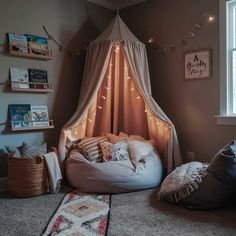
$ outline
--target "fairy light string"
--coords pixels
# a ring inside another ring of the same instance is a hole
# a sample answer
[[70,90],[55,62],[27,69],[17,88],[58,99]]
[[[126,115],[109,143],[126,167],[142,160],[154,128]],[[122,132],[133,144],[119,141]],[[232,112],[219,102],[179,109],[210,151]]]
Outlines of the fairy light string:
[[[128,80],[130,84],[130,89],[132,96],[134,96],[137,100],[137,102],[143,102],[145,107],[144,111],[147,115],[148,122],[153,122],[156,126],[157,129],[162,123],[164,131],[165,132],[169,132],[171,129],[171,125],[167,122],[156,116],[152,111],[146,104],[144,99],[141,94],[137,90],[135,85],[129,72],[127,64],[125,64],[125,69],[128,73],[126,75],[124,79]],[[110,88],[107,83],[105,86],[104,84],[104,92],[99,95],[100,98],[98,103],[92,111],[88,114],[86,118],[82,119],[72,130],[73,130],[74,135],[78,135],[78,130],[76,129],[80,126],[84,129],[86,128],[86,124],[87,122],[91,123],[95,121],[97,112],[101,111],[102,113],[103,107],[103,103],[107,98],[107,94],[103,93],[107,92],[111,89]],[[110,60],[109,67],[107,76],[108,80],[112,78],[112,70],[113,62],[111,61]],[[116,47],[114,50],[115,53],[119,53],[119,48]]]
[[208,27],[209,23],[210,23],[214,22],[215,18],[215,17],[210,15],[207,13],[203,13],[203,14],[198,20],[192,27],[189,32],[188,32],[179,40],[168,45],[162,45],[155,39],[156,38],[148,33],[147,32],[148,38],[148,39],[147,43],[153,47],[153,48],[158,50],[164,54],[166,54],[170,52],[174,52],[178,46],[185,46],[190,42],[196,39],[197,37],[197,31],[201,30],[207,27]]

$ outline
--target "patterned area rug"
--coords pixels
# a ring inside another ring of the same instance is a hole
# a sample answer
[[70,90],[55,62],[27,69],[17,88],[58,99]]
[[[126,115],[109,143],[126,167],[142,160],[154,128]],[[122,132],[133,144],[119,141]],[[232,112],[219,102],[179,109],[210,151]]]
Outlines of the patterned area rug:
[[98,236],[102,236],[106,235],[107,228],[108,224],[108,216],[110,208],[110,195],[85,194],[73,192],[66,195],[62,202],[57,211],[50,221],[46,230],[42,236]]

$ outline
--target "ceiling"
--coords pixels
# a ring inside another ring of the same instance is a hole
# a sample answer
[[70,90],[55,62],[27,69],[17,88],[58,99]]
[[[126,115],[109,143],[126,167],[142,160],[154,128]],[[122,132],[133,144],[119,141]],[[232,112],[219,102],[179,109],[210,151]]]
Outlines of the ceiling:
[[88,1],[100,6],[116,11],[118,7],[120,9],[121,9],[132,6],[136,5],[143,2],[148,1],[146,0],[88,0]]

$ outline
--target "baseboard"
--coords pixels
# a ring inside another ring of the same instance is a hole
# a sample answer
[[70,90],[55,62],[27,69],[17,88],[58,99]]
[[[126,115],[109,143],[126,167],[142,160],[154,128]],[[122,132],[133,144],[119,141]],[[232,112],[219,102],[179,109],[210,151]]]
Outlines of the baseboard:
[[4,177],[0,178],[0,192],[4,192],[7,191],[7,182],[8,178],[7,177]]

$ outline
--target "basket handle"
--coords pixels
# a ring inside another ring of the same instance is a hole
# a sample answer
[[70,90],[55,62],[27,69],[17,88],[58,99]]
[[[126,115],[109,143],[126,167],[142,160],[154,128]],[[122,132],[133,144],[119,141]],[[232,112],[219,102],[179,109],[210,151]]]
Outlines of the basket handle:
[[35,164],[41,164],[44,159],[44,156],[41,154],[37,155],[37,157],[35,159]]

